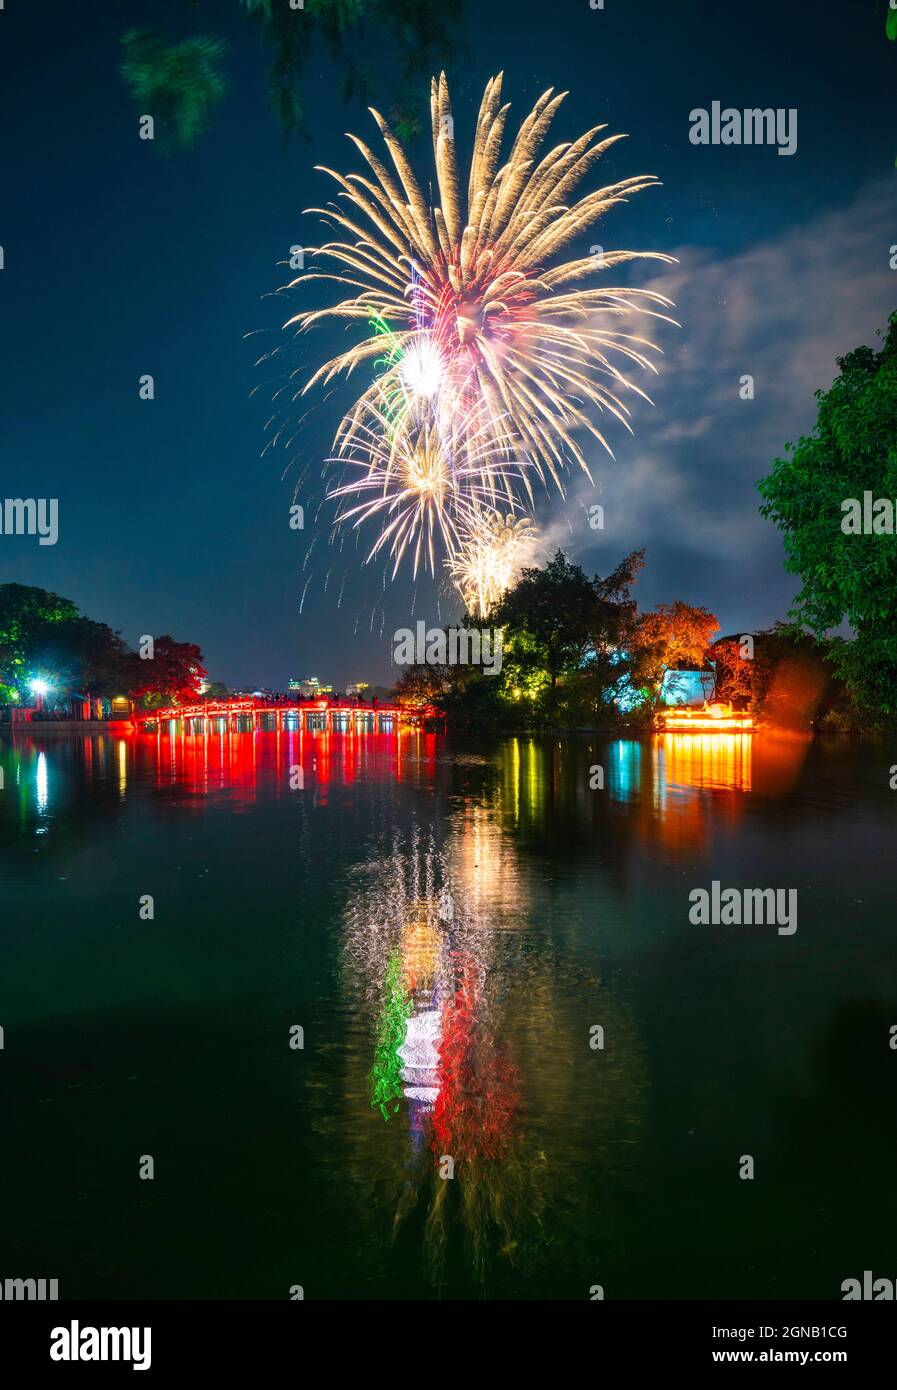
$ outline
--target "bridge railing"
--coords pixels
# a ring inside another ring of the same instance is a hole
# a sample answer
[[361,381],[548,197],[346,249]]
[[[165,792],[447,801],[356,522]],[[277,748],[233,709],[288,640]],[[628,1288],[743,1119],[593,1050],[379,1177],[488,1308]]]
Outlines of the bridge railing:
[[443,717],[441,711],[431,705],[414,708],[392,704],[379,703],[375,705],[319,700],[286,700],[276,703],[248,698],[231,701],[211,701],[135,712],[133,719],[141,724],[164,724],[172,721],[211,720],[250,717],[254,724],[264,715],[273,715],[277,718],[293,715],[308,722],[311,718],[321,718],[326,726],[334,727],[337,721],[367,720],[414,724],[440,721]]

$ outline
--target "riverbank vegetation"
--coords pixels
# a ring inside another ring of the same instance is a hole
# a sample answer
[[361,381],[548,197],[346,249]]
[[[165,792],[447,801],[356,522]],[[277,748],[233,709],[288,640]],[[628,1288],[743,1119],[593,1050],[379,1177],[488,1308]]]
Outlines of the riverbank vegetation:
[[[758,724],[833,732],[874,731],[897,726],[897,315],[893,314],[879,352],[863,345],[838,361],[839,373],[828,390],[817,392],[818,418],[813,433],[788,446],[759,485],[762,513],[782,530],[787,570],[800,576],[803,585],[787,621],[756,633],[719,634],[716,617],[707,609],[676,601],[640,614],[630,591],[644,562],[644,551],[626,556],[609,576],[590,579],[560,551],[544,569],[526,569],[489,618],[504,634],[501,672],[491,676],[474,667],[417,667],[404,672],[396,687],[397,699],[439,703],[455,725],[514,728],[644,729],[652,724],[665,668],[705,670],[716,698],[751,713]],[[461,625],[476,627],[476,620],[465,615]]]
[[[640,613],[631,591],[644,562],[644,551],[627,555],[609,576],[590,578],[560,550],[546,567],[525,569],[490,617],[490,626],[502,630],[502,669],[493,675],[474,665],[416,665],[405,670],[394,688],[399,703],[435,703],[445,711],[450,727],[477,729],[573,729],[649,731],[658,705],[665,670],[701,670],[716,697],[752,714],[759,724],[823,731],[872,730],[892,724],[888,712],[861,705],[838,670],[843,639],[823,639],[784,622],[762,632],[720,635],[717,617],[708,609],[676,600]],[[477,621],[465,614],[458,626],[477,627]]]
[[[785,456],[774,461],[771,474],[760,482],[761,512],[783,532],[787,570],[800,576],[802,586],[790,618],[823,643],[829,663],[868,718],[897,713],[897,539],[893,517],[897,495],[897,314],[893,314],[879,353],[864,345],[837,361],[840,371],[828,391],[817,392],[818,418],[813,434],[787,446]],[[851,637],[825,637],[843,625],[849,625]]]
[[132,650],[116,630],[83,615],[72,601],[40,588],[16,584],[0,585],[0,706],[32,703],[36,681],[47,689],[50,704],[73,695],[105,698],[126,695],[144,708],[197,699],[205,675],[200,648],[196,644],[177,642],[169,634],[140,639],[140,650]]

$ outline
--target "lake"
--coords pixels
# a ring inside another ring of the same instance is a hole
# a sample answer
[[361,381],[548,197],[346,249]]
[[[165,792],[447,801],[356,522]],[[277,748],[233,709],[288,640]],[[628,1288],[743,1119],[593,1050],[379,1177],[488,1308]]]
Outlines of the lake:
[[[0,1275],[58,1278],[60,1298],[289,1299],[300,1287],[307,1299],[592,1299],[675,1298],[838,1298],[845,1278],[895,1274],[894,1152],[897,1145],[897,961],[894,950],[897,795],[889,786],[897,749],[876,741],[810,742],[764,734],[665,735],[642,741],[508,737],[480,743],[432,733],[165,732],[152,736],[19,734],[0,740],[3,913],[0,934],[0,1096],[2,1100]],[[722,886],[796,890],[796,931],[783,935],[775,925],[694,925],[689,893]]]

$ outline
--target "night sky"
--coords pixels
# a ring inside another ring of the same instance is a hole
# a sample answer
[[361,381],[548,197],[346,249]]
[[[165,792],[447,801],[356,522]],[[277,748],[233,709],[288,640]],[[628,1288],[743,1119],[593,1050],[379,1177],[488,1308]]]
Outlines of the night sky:
[[[290,403],[290,376],[329,356],[340,340],[324,332],[295,344],[279,327],[310,299],[275,297],[292,243],[314,242],[320,229],[299,213],[331,196],[319,162],[347,172],[362,165],[343,133],[351,128],[377,146],[372,118],[337,98],[337,73],[322,56],[310,63],[305,91],[311,137],[285,146],[265,99],[269,54],[234,0],[201,0],[198,28],[229,38],[231,91],[195,150],[168,155],[138,137],[137,111],[118,73],[125,27],[157,27],[172,43],[190,35],[189,8],[180,2],[7,0],[0,21],[6,100],[0,290],[2,334],[2,495],[59,498],[59,544],[40,548],[34,538],[0,536],[0,579],[56,590],[136,643],[141,634],[165,632],[202,646],[211,678],[285,688],[289,676],[388,682],[392,631],[416,619],[457,618],[458,604],[430,578],[383,587],[382,567],[362,565],[364,550],[329,546],[331,511],[320,503],[322,465],[346,395]],[[897,45],[885,39],[883,0],[808,5],[802,0],[756,0],[748,6],[663,0],[607,0],[603,11],[577,0],[539,4],[492,0],[468,6],[469,57],[452,89],[459,151],[467,150],[484,81],[501,68],[518,122],[546,86],[569,90],[551,141],[574,138],[600,120],[630,135],[609,153],[581,190],[638,173],[656,173],[664,184],[612,213],[597,238],[609,248],[654,249],[679,257],[678,267],[636,266],[631,282],[663,289],[675,299],[679,329],[658,326],[661,377],[642,382],[656,404],[635,406],[633,436],[611,429],[614,461],[589,444],[597,489],[572,476],[567,500],[538,498],[541,530],[591,573],[607,573],[630,548],[648,549],[636,596],[643,607],[678,598],[714,609],[725,632],[754,630],[784,616],[798,584],[783,571],[780,537],[758,514],[755,485],[782,447],[814,424],[814,391],[832,381],[836,356],[874,339],[897,304],[897,273],[888,264],[897,236]],[[696,147],[689,142],[689,111],[718,99],[724,106],[798,108],[797,153],[782,158],[773,147]],[[397,91],[395,64],[374,36],[367,59],[378,79],[374,105],[388,111]],[[307,529],[290,531],[287,512],[298,482]],[[428,179],[432,155],[424,138],[412,150],[419,179]],[[600,499],[606,529],[590,530],[585,509]],[[139,400],[138,378],[154,375],[156,400]],[[739,377],[754,375],[756,399],[739,399]],[[421,104],[428,102],[429,73],[421,73]]]

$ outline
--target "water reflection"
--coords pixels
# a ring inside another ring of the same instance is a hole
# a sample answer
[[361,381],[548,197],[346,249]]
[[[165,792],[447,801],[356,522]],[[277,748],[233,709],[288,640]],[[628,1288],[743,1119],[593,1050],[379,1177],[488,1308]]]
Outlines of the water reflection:
[[[426,1289],[477,1286],[521,1296],[540,1271],[574,1269],[579,1295],[596,1273],[594,1252],[616,1239],[651,1242],[666,1163],[692,1163],[692,1118],[708,1132],[745,1094],[716,1063],[717,1050],[750,1038],[757,998],[776,1006],[786,993],[753,976],[738,1024],[707,1047],[709,1013],[727,994],[716,985],[737,947],[678,934],[686,919],[683,871],[708,869],[699,852],[712,843],[763,874],[784,841],[797,862],[800,839],[842,813],[840,764],[823,793],[806,741],[734,733],[668,734],[646,741],[510,738],[473,753],[421,732],[192,730],[177,725],[156,735],[60,737],[32,733],[1,742],[3,833],[22,842],[23,881],[47,891],[48,919],[68,923],[81,896],[98,938],[119,919],[131,883],[144,884],[149,843],[154,871],[165,872],[165,832],[186,818],[191,833],[174,839],[167,902],[171,978],[191,977],[215,1017],[238,1017],[242,1037],[268,1036],[272,1013],[310,1022],[303,1070],[270,1068],[270,1056],[209,1090],[204,1105],[243,1106],[267,1124],[270,1113],[310,1115],[311,1170],[330,1205],[320,1225],[350,1224],[366,1276],[406,1263]],[[114,943],[127,997],[143,977],[161,992],[168,977],[155,958],[161,934],[119,932]],[[333,1287],[346,1297],[349,1237],[334,1255]],[[264,1003],[254,1016],[243,981],[255,969]],[[317,1015],[294,1014],[296,992],[306,986]],[[593,1025],[605,1030],[607,1050],[590,1050]],[[228,982],[219,999],[208,983],[214,967]],[[871,773],[886,787],[887,750]],[[147,970],[133,969],[135,949],[147,952]],[[58,840],[60,860],[39,877]],[[773,1017],[768,1036],[778,1038],[782,1017]],[[187,971],[194,936],[199,957]],[[790,816],[794,835],[777,833]]]
[[723,790],[749,791],[751,787],[751,765],[753,735],[742,733],[668,733],[657,737],[653,749],[655,764],[654,781],[662,797],[669,789],[708,788]]
[[40,752],[37,757],[36,764],[36,800],[38,812],[42,813],[46,811],[49,797],[48,788],[48,779],[47,760],[45,752]]
[[607,786],[609,794],[612,798],[627,802],[639,793],[641,784],[641,767],[642,745],[638,742],[622,739],[615,742],[611,749],[612,755],[607,772]]
[[[387,858],[376,857],[358,870],[345,917],[345,956],[348,993],[366,998],[374,1022],[372,1056],[367,1081],[370,1106],[388,1126],[402,1130],[405,1160],[393,1163],[394,1146],[381,1179],[389,1185],[394,1235],[414,1217],[422,1227],[427,1273],[436,1282],[442,1279],[452,1226],[460,1227],[472,1268],[483,1276],[496,1243],[508,1258],[532,1231],[543,1200],[544,1156],[525,1151],[526,1131],[520,1113],[520,1074],[507,1035],[507,957],[497,949],[497,932],[509,923],[506,895],[496,891],[504,874],[518,874],[512,899],[525,892],[526,875],[519,864],[511,866],[508,845],[484,813],[462,816],[440,849],[416,827],[409,840],[397,840]],[[375,1136],[367,1129],[361,1137],[366,1146]]]
[[[306,789],[314,804],[327,804],[330,786],[346,787],[370,779],[424,786],[436,780],[438,736],[419,732],[311,731],[294,727],[262,732],[193,728],[173,720],[169,731],[126,737],[90,734],[68,738],[23,734],[0,744],[0,754],[8,781],[18,786],[23,768],[33,768],[36,810],[45,814],[51,803],[50,767],[65,767],[96,784],[106,781],[112,760],[119,800],[126,800],[130,778],[152,778],[157,787],[175,787],[198,797],[225,795],[231,800],[253,802],[260,795]],[[582,740],[506,739],[497,758],[459,757],[453,764],[462,772],[499,769],[494,800],[505,826],[536,829],[558,816],[585,823],[603,801],[650,808],[659,819],[698,809],[703,792],[783,796],[796,784],[809,746],[807,740],[735,733],[665,734],[646,742],[620,739],[603,745]],[[505,877],[500,864],[483,857],[476,881],[481,897],[490,898]],[[462,848],[476,862],[480,850],[475,820]]]
[[118,740],[118,782],[120,799],[124,800],[127,789],[128,746],[126,740],[123,738]]

